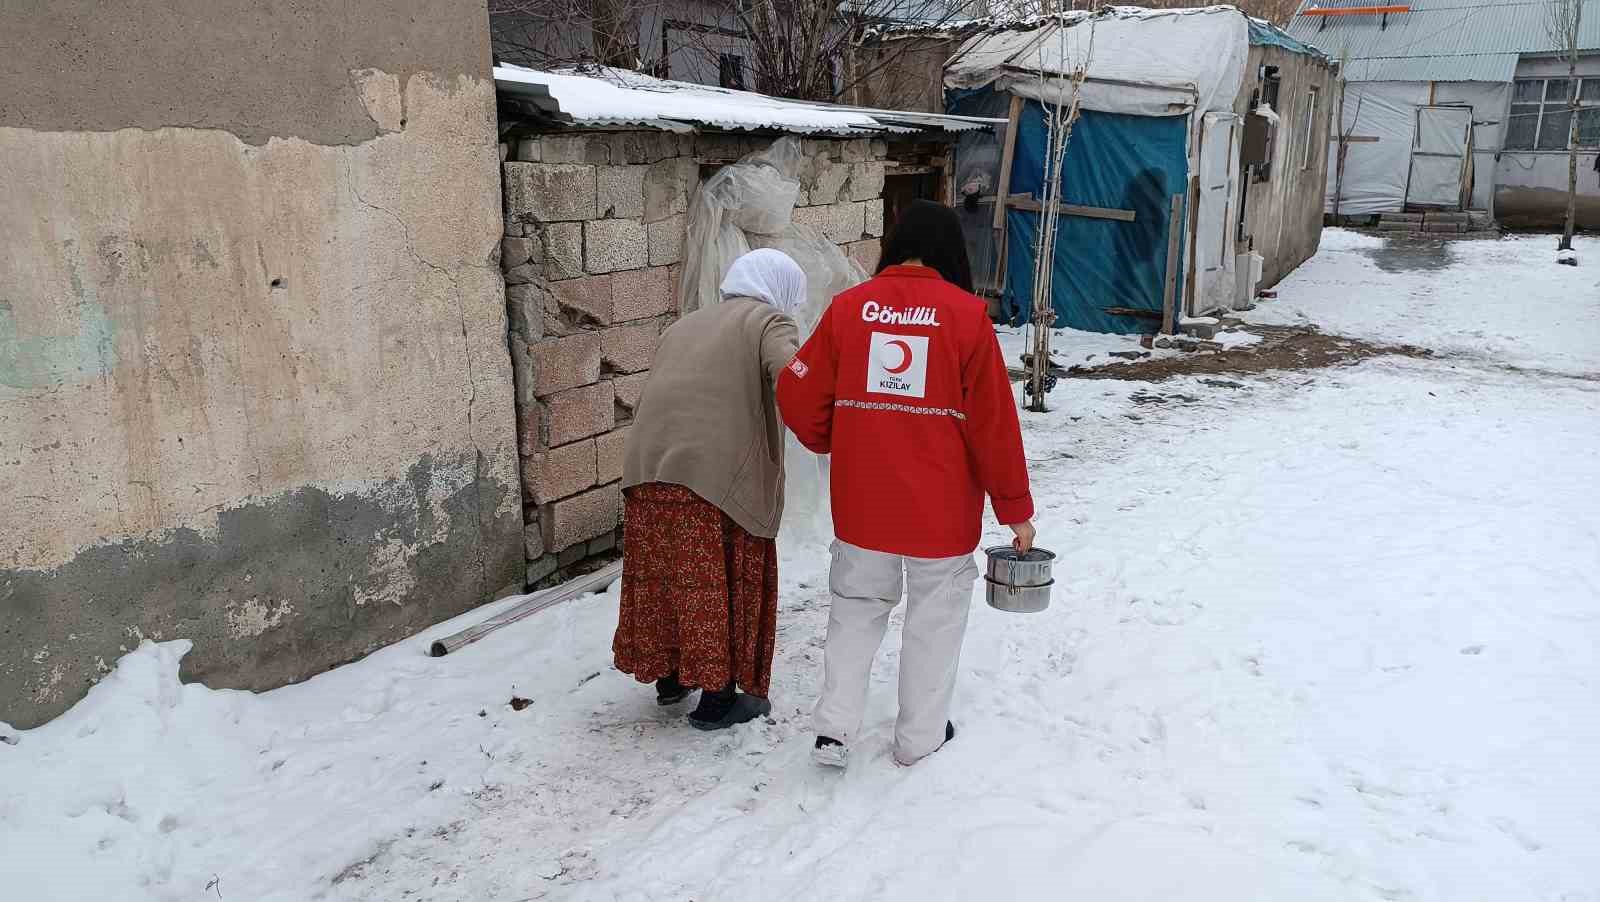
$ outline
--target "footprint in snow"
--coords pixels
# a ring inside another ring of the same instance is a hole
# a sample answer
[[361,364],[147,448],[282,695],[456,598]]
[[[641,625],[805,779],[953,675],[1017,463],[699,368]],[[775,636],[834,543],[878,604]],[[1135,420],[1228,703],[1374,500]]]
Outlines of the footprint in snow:
[[1540,851],[1544,847],[1542,842],[1524,832],[1516,822],[1506,817],[1491,818],[1490,823],[1503,833],[1515,841],[1523,850],[1531,853]]

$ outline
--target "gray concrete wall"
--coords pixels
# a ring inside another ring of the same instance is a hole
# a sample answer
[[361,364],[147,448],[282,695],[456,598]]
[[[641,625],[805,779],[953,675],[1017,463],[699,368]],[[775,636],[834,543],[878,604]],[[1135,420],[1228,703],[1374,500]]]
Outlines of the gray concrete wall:
[[[1520,228],[1560,228],[1564,222],[1568,190],[1569,156],[1567,151],[1506,151],[1500,155],[1495,172],[1495,214],[1502,224]],[[1595,171],[1595,160],[1600,148],[1582,148],[1579,153],[1577,223],[1580,228],[1600,228],[1600,174]],[[1517,78],[1567,77],[1568,67],[1565,62],[1552,59],[1524,59],[1518,64]],[[1600,78],[1600,54],[1580,58],[1578,77]]]
[[[725,53],[744,57],[746,88],[755,90],[755,52],[731,6],[696,0],[657,0],[633,8],[637,35],[634,41],[640,71],[660,73],[673,80],[715,85],[719,83],[719,56]],[[491,16],[491,34],[495,56],[502,62],[538,68],[566,65],[595,55],[595,34],[590,20],[556,20],[562,8],[554,3],[530,11],[505,4]]]
[[498,251],[501,234],[494,101],[482,0],[353,0],[339,4],[205,0],[124,3],[112,16],[98,2],[6,4],[0,27],[0,383],[0,719],[28,727],[64,710],[140,638],[195,640],[183,676],[217,686],[261,689],[304,678],[521,585],[521,528],[513,399]]
[[[1249,99],[1260,86],[1259,72],[1262,64],[1280,67],[1279,112],[1282,118],[1275,144],[1275,153],[1270,180],[1263,182],[1248,181],[1245,186],[1245,231],[1255,250],[1265,258],[1260,288],[1271,288],[1317,251],[1320,244],[1329,147],[1329,123],[1338,103],[1338,81],[1330,66],[1316,58],[1269,46],[1251,46],[1245,79],[1234,109],[1240,116],[1249,115]],[[1317,97],[1311,132],[1306,131],[1305,110],[1313,87]]]

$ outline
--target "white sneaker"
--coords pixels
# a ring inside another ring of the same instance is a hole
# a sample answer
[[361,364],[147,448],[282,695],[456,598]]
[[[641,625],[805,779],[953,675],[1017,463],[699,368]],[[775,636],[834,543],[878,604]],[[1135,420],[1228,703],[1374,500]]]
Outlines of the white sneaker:
[[817,765],[841,769],[846,767],[848,754],[846,746],[839,742],[821,743],[819,738],[819,743],[814,747],[812,755],[814,761]]

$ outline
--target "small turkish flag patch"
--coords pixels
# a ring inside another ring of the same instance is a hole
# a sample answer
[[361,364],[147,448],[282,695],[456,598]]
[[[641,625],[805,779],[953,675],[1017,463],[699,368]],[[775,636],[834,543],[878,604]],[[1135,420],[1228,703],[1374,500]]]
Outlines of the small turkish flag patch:
[[788,366],[788,369],[798,378],[804,378],[809,374],[809,369],[805,363],[798,358],[794,358]]

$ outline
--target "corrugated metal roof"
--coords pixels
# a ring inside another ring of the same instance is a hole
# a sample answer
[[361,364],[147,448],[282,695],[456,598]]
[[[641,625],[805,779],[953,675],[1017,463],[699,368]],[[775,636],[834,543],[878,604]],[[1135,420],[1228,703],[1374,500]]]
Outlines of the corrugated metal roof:
[[[1550,54],[1556,50],[1546,30],[1546,0],[1407,0],[1410,12],[1321,17],[1303,15],[1307,9],[1370,6],[1372,0],[1306,0],[1288,27],[1290,35],[1313,44],[1333,58],[1348,60],[1344,75],[1350,81],[1510,81],[1519,54]],[[1584,16],[1579,43],[1582,50],[1600,50],[1600,8],[1594,15]]]
[[878,110],[770,97],[762,94],[659,79],[627,70],[593,67],[554,72],[504,65],[494,67],[497,90],[519,102],[525,110],[558,126],[601,128],[645,128],[681,132],[704,128],[728,131],[774,131],[806,135],[869,136],[957,133],[982,130],[1003,124],[1004,120],[914,112]]
[[1505,82],[1513,79],[1519,55],[1514,53],[1428,57],[1372,58],[1351,61],[1345,73],[1346,80],[1357,82],[1394,81],[1489,82]]

